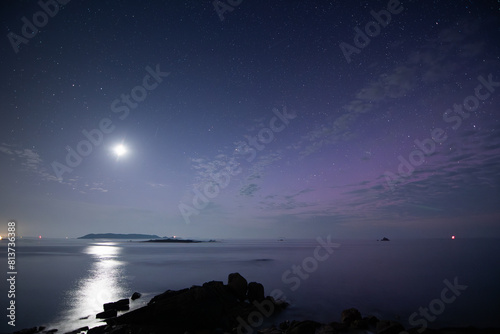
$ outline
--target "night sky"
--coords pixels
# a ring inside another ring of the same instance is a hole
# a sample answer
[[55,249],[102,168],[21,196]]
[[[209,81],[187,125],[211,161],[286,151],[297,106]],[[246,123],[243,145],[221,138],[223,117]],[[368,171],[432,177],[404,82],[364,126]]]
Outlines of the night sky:
[[0,45],[1,96],[0,147],[0,219],[6,228],[8,220],[17,220],[18,235],[73,238],[89,233],[139,233],[202,238],[287,238],[331,235],[338,238],[425,237],[500,237],[500,3],[496,1],[272,1],[230,0],[213,1],[2,1],[3,41]]

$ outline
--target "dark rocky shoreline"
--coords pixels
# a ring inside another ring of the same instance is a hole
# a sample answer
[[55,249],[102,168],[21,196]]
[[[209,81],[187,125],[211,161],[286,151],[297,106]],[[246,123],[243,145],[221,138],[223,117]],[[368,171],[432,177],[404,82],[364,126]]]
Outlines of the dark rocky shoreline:
[[[393,321],[379,319],[373,316],[363,317],[357,309],[353,308],[344,310],[340,316],[340,322],[320,323],[313,321],[287,321],[262,329],[264,322],[272,321],[274,316],[287,308],[287,303],[265,295],[263,285],[254,281],[247,284],[247,280],[238,273],[233,273],[228,276],[227,285],[220,281],[210,281],[202,285],[175,291],[169,290],[151,299],[147,305],[129,312],[117,316],[117,311],[127,311],[129,307],[129,298],[104,304],[102,312],[96,315],[96,319],[104,319],[105,324],[92,328],[75,326],[75,330],[67,333],[74,334],[135,334],[158,333],[181,334],[248,334],[252,333],[271,334],[326,334],[349,333],[404,334],[463,334],[467,333],[500,334],[500,328],[477,329],[472,327],[462,328],[444,328],[440,329],[418,328],[405,329],[401,324]],[[15,332],[13,334],[47,334],[58,333],[58,329],[47,329],[40,326]],[[140,298],[140,293],[133,293],[132,300]]]

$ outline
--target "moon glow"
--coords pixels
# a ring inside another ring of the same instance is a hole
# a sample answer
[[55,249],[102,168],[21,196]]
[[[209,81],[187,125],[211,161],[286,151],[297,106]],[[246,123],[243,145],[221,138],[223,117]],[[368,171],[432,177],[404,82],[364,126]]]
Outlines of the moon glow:
[[125,146],[121,144],[115,146],[113,150],[115,154],[119,157],[125,155],[127,152],[127,150]]

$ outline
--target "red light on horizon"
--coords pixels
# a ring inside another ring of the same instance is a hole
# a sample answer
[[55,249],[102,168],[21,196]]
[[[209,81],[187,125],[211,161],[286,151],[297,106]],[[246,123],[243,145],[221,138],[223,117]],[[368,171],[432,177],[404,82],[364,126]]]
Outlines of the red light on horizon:
[[451,238],[454,239],[455,239],[455,238],[454,234]]
[[39,239],[43,238],[41,237],[43,236],[39,235]]

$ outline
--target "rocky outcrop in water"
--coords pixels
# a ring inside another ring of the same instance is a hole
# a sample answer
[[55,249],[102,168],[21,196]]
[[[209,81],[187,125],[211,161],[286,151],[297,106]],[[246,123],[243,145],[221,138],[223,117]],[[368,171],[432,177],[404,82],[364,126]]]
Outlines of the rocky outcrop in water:
[[174,291],[169,290],[153,298],[146,306],[107,320],[108,327],[129,327],[132,331],[146,328],[150,331],[160,330],[160,328],[167,329],[169,333],[180,333],[202,331],[213,331],[217,330],[230,332],[235,328],[253,312],[260,312],[264,310],[271,316],[279,312],[287,306],[284,302],[276,301],[271,297],[267,297],[258,302],[252,295],[252,303],[247,299],[248,285],[246,279],[237,273],[229,275],[228,284],[218,281],[205,282],[202,286],[194,286],[190,288]]
[[[106,324],[92,328],[75,326],[71,334],[136,334],[157,333],[180,334],[249,334],[253,333],[268,334],[335,334],[339,333],[410,334],[481,334],[500,333],[500,329],[455,328],[435,329],[414,328],[407,330],[399,323],[387,320],[380,320],[373,316],[363,317],[356,308],[345,309],[340,316],[340,322],[322,323],[309,320],[301,321],[286,321],[276,326],[262,329],[262,324],[287,307],[287,303],[275,300],[271,297],[265,297],[263,284],[253,282],[247,283],[246,279],[238,273],[229,274],[227,285],[220,281],[210,281],[202,285],[175,291],[169,290],[152,298],[147,305],[117,316],[118,309],[128,309],[130,299],[124,299],[103,305],[104,312],[96,318],[105,318]],[[56,329],[47,330],[43,327],[36,327],[16,332],[14,334],[56,333]]]
[[140,298],[142,295],[142,294],[138,292],[134,292],[131,297],[132,302],[133,301]]

